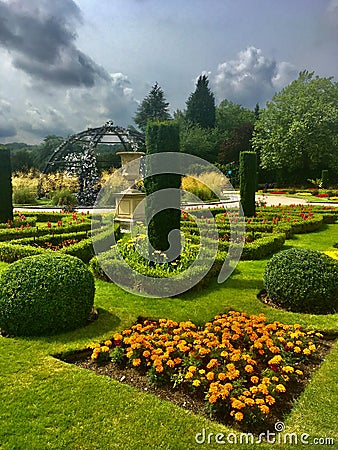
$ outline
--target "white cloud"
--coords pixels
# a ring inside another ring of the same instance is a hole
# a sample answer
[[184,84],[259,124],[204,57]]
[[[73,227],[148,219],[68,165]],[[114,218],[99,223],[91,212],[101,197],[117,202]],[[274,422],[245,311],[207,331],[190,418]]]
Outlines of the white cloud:
[[219,64],[216,75],[212,81],[217,97],[221,100],[226,99],[250,108],[254,107],[256,103],[263,105],[278,90],[290,83],[295,77],[297,72],[292,64],[285,62],[278,62],[265,56],[261,49],[251,46],[239,52],[236,59],[227,61]]

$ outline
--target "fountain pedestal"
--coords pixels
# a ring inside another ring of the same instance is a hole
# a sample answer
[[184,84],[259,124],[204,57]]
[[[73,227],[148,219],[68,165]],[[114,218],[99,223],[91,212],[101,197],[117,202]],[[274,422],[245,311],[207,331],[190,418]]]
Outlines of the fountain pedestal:
[[[145,199],[145,194],[134,188],[131,187],[120,193],[116,194],[116,215],[115,220],[120,223],[121,231],[124,232],[130,232],[134,224],[139,221],[144,222],[145,216],[144,204],[139,204]],[[118,152],[117,155],[121,156],[122,174],[127,180],[129,185],[132,185],[139,180],[140,162],[140,158],[146,153],[140,152]]]

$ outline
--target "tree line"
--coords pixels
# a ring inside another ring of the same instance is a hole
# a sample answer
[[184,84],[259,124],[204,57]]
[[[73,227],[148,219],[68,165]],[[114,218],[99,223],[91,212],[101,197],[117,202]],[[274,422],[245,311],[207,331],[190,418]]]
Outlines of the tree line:
[[[144,132],[148,121],[176,120],[179,124],[180,136],[180,148],[182,152],[196,155],[216,165],[225,172],[232,171],[232,183],[237,185],[240,151],[255,151],[257,155],[260,183],[276,183],[280,185],[304,184],[308,178],[318,178],[323,170],[328,170],[331,184],[338,184],[338,83],[334,82],[332,77],[322,78],[315,76],[313,72],[303,71],[296,80],[280,91],[276,93],[263,110],[257,103],[254,111],[225,99],[216,107],[215,97],[209,86],[209,81],[207,75],[201,75],[196,82],[195,91],[187,98],[185,110],[176,110],[171,116],[164,92],[156,82],[149,93],[139,105],[133,119],[138,128]],[[53,150],[62,142],[64,138],[55,136],[47,136],[41,145],[33,146],[17,143],[5,145],[11,149],[13,170],[27,170],[33,167],[41,170]],[[114,152],[120,149],[116,148],[112,151],[102,144],[97,151],[99,166],[103,168],[110,166],[119,167],[120,161]]]

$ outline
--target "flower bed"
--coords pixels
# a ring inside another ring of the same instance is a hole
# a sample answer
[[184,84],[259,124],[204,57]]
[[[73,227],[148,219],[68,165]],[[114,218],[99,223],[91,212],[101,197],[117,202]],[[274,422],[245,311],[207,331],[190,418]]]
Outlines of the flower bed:
[[288,325],[277,322],[267,323],[264,315],[254,316],[232,311],[227,314],[219,315],[200,328],[190,321],[178,323],[172,320],[162,319],[158,321],[144,320],[128,329],[114,335],[112,339],[101,344],[93,343],[88,346],[91,350],[92,370],[98,365],[112,364],[116,367],[137,369],[141,374],[146,375],[150,385],[159,387],[168,385],[172,390],[180,389],[199,399],[204,401],[206,410],[211,416],[228,424],[240,423],[244,429],[265,427],[277,419],[281,420],[285,410],[285,404],[292,399],[297,389],[304,384],[310,365],[318,361],[318,356],[325,345],[321,342],[323,335],[314,331],[305,331],[298,325]]

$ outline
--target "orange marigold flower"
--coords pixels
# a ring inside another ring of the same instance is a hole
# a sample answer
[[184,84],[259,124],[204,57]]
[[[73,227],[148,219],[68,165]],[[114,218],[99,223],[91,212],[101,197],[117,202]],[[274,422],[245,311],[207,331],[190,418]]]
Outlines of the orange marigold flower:
[[134,358],[132,362],[133,366],[139,366],[141,363],[141,359],[137,358]]
[[211,359],[207,365],[208,370],[209,369],[213,367],[218,366],[219,364],[217,360],[218,359]]
[[111,347],[112,345],[112,341],[110,340],[108,340],[104,342],[104,345],[108,347]]
[[210,399],[208,399],[210,403],[216,403],[217,399],[218,399],[218,395],[214,394],[213,394],[208,398]]
[[254,370],[253,366],[249,364],[245,366],[245,371],[249,373],[252,373]]
[[236,412],[234,416],[235,420],[238,421],[242,421],[244,417],[243,413],[239,412]]
[[221,380],[225,380],[226,378],[226,374],[222,372],[221,371],[218,375],[218,379]]
[[273,398],[271,395],[267,395],[266,398],[266,403],[268,403],[270,405],[274,404],[275,402],[274,396]]
[[166,363],[166,365],[167,365],[172,368],[175,366],[175,362],[173,360],[169,359]]
[[146,351],[143,351],[143,355],[146,359],[147,358],[150,356],[150,352],[148,350],[144,350]]
[[259,408],[262,413],[267,415],[268,413],[269,415],[270,410],[268,406],[264,405],[260,405],[262,406],[259,406]]
[[155,371],[160,373],[164,371],[164,369],[162,365],[157,365]]
[[252,376],[250,379],[253,384],[257,384],[259,382],[259,378],[256,376]]
[[206,376],[206,377],[208,381],[212,381],[214,378],[214,372],[208,372]]
[[[114,340],[119,341],[123,339],[123,336],[119,333],[115,333],[113,336]],[[127,334],[127,330],[128,331],[127,329],[124,333],[125,334]]]
[[185,376],[186,379],[190,379],[193,378],[193,373],[188,371]]

